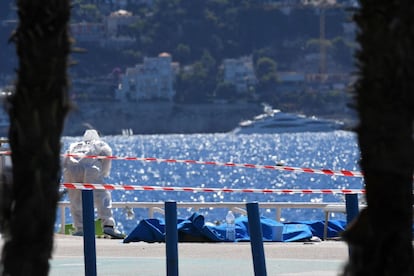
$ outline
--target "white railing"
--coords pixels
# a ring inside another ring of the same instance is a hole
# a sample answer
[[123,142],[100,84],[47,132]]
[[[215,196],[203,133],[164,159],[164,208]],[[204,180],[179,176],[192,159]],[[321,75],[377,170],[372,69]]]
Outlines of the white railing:
[[[292,202],[288,203],[282,202],[259,202],[259,208],[271,209],[275,209],[276,213],[276,220],[280,222],[282,209],[286,208],[307,209],[321,209],[325,214],[325,221],[324,238],[326,238],[326,232],[327,222],[329,219],[329,214],[336,212],[345,213],[346,211],[345,204],[333,203],[320,203],[298,202]],[[192,209],[196,212],[204,208],[225,208],[230,209],[234,212],[239,213],[243,215],[247,215],[246,206],[246,202],[177,202],[177,208],[181,208]],[[112,202],[112,208],[148,208],[148,217],[153,218],[155,213],[159,213],[164,214],[164,210],[165,202]],[[57,204],[60,209],[60,214],[61,224],[60,233],[65,233],[65,224],[66,222],[65,211],[70,205],[70,201],[62,201]],[[360,209],[364,207],[364,205],[360,205]]]

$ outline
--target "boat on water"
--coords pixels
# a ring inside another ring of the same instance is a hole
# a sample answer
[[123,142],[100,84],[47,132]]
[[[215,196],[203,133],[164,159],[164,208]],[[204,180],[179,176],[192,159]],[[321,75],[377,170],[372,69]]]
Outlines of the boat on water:
[[345,128],[343,122],[318,118],[314,116],[310,117],[303,115],[283,112],[277,109],[273,109],[269,106],[265,105],[264,109],[264,113],[256,116],[253,119],[240,122],[237,128],[235,128],[232,132],[236,134],[268,133],[281,133],[304,132],[323,132],[336,130]]

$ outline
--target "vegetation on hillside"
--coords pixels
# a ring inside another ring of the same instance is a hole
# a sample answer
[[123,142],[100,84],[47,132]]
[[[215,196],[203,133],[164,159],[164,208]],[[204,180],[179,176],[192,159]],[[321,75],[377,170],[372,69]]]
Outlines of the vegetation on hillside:
[[[328,55],[333,66],[339,72],[350,73],[353,69],[353,54],[355,47],[354,39],[344,36],[343,24],[350,21],[351,14],[341,8],[326,9],[325,40],[320,41],[320,9],[305,7],[291,8],[289,12],[274,5],[265,4],[259,0],[156,0],[152,6],[138,5],[130,5],[126,8],[138,18],[130,25],[121,27],[118,31],[118,36],[126,36],[136,39],[130,47],[119,50],[104,48],[97,43],[83,43],[77,42],[75,46],[85,48],[88,52],[73,55],[73,59],[79,63],[71,69],[71,75],[75,78],[88,76],[92,77],[108,75],[116,68],[125,69],[141,62],[144,56],[156,56],[162,52],[170,52],[174,61],[179,62],[182,69],[176,80],[175,89],[177,93],[175,100],[182,103],[205,102],[216,99],[232,100],[265,101],[275,106],[291,105],[288,99],[293,95],[286,95],[279,86],[278,71],[293,71],[318,72],[318,60],[307,66],[302,65],[306,55],[313,54],[318,55],[320,43],[326,45]],[[242,95],[236,92],[232,85],[223,81],[222,61],[227,58],[238,58],[244,56],[253,56],[254,65],[259,83]],[[96,1],[82,0],[73,0],[72,23],[81,22],[104,22],[104,18],[111,12],[110,7],[95,5]],[[291,93],[307,100],[315,95],[313,90],[297,90]],[[339,93],[332,91],[330,95]]]
[[[296,8],[287,13],[276,6],[266,5],[257,0],[210,0],[157,0],[153,7],[141,6],[129,6],[129,10],[139,17],[132,25],[122,27],[119,31],[119,36],[128,36],[135,39],[134,45],[118,52],[112,53],[89,44],[85,48],[94,50],[82,55],[82,66],[76,66],[93,73],[108,74],[115,67],[124,68],[142,62],[143,56],[156,56],[162,52],[168,52],[184,69],[177,78],[176,87],[177,94],[176,101],[187,103],[204,102],[214,99],[241,99],[261,101],[265,100],[274,104],[286,101],[278,91],[277,71],[289,71],[297,69],[292,66],[304,59],[305,55],[319,52],[319,10],[311,8]],[[352,71],[352,57],[355,44],[343,36],[343,23],[348,21],[349,15],[344,9],[331,9],[326,12],[326,43],[329,54],[333,59],[335,64],[345,72]],[[243,95],[237,94],[233,85],[223,82],[221,65],[225,58],[237,58],[250,55],[254,56],[254,65],[259,82],[257,87]],[[88,20],[101,17],[98,7],[81,0],[76,0],[73,21]],[[302,93],[301,97],[307,97],[309,93]],[[105,63],[100,62],[105,55]]]

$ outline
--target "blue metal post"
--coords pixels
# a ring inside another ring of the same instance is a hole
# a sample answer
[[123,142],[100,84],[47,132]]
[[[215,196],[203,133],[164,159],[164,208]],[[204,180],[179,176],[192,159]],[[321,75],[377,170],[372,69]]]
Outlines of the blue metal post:
[[249,230],[251,242],[251,247],[253,259],[254,270],[255,276],[263,276],[267,275],[266,268],[264,251],[263,242],[263,237],[260,219],[259,208],[257,201],[252,203],[247,203],[246,205],[247,209]]
[[83,239],[84,243],[84,248],[85,276],[97,276],[96,261],[96,252],[95,235],[94,212],[93,194],[93,190],[82,190],[82,205],[83,213],[82,211],[83,219],[84,235]]
[[359,211],[358,196],[357,194],[345,194],[346,211],[347,217],[347,224],[351,223],[358,215]]
[[165,204],[165,222],[166,248],[167,270],[167,276],[178,276],[178,243],[177,220],[177,206],[175,201],[166,201]]
[[[356,194],[345,194],[346,213],[347,217],[347,223],[348,225],[358,216],[359,210],[358,195]],[[352,248],[351,244],[348,248],[349,257],[351,257],[352,253]]]

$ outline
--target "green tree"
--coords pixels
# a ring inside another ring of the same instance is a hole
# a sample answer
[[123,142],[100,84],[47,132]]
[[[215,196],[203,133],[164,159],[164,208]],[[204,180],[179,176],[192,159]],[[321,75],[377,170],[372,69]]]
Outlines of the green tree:
[[68,81],[66,76],[67,60],[70,50],[70,44],[68,34],[68,23],[70,16],[70,1],[26,0],[18,0],[17,4],[19,17],[19,24],[13,38],[16,45],[19,61],[18,76],[15,93],[11,96],[9,114],[10,120],[9,141],[12,152],[13,174],[12,193],[10,197],[12,204],[11,212],[5,233],[5,242],[2,252],[0,270],[1,275],[48,275],[49,267],[53,246],[54,225],[59,194],[60,172],[60,156],[61,136],[65,117],[69,107],[68,96]]
[[332,47],[333,57],[339,65],[340,64],[349,67],[353,66],[354,62],[353,56],[356,48],[356,44],[353,42],[346,41],[343,37],[336,37],[336,38],[332,40]]
[[270,91],[267,90],[273,90],[274,86],[276,85],[278,80],[277,75],[277,63],[272,59],[267,57],[263,57],[258,59],[255,65],[255,73],[258,80],[258,90],[261,91],[261,94],[266,94]]
[[94,4],[84,3],[81,1],[74,3],[74,8],[73,17],[72,19],[76,21],[100,22],[103,20],[103,16],[101,12],[98,7]]
[[192,65],[188,71],[181,73],[177,78],[175,87],[177,92],[175,100],[179,102],[190,103],[194,103],[206,101],[207,97],[207,90],[206,92],[203,86],[207,78],[207,72],[201,63],[199,62]]
[[178,44],[173,54],[174,58],[181,63],[186,64],[190,61],[191,54],[191,50],[189,46],[181,43],[179,44]]
[[332,47],[332,43],[331,41],[326,39],[321,41],[320,39],[309,39],[306,43],[306,47],[312,52],[319,51],[319,50],[322,44],[323,45],[327,48],[331,48]]
[[215,91],[215,96],[220,99],[225,99],[229,100],[234,99],[237,97],[237,90],[234,84],[233,84],[226,82],[219,82]]
[[357,128],[358,141],[361,152],[360,164],[363,171],[366,191],[367,209],[363,210],[353,225],[343,235],[350,248],[350,260],[344,272],[345,275],[389,275],[410,276],[414,275],[413,247],[412,243],[413,193],[414,148],[413,139],[414,95],[414,19],[412,14],[414,3],[410,0],[389,1],[385,0],[378,1],[360,0],[361,6],[355,15],[355,19],[360,29],[357,40],[360,44],[360,49],[357,53],[359,78],[355,86],[357,108],[361,122]]
[[187,69],[179,75],[175,85],[177,93],[176,96],[176,100],[180,102],[189,102],[193,103],[206,101],[211,94],[214,90],[216,86],[216,82],[217,68],[215,59],[212,57],[208,51],[204,51],[203,55],[200,60],[200,61],[193,64]]

